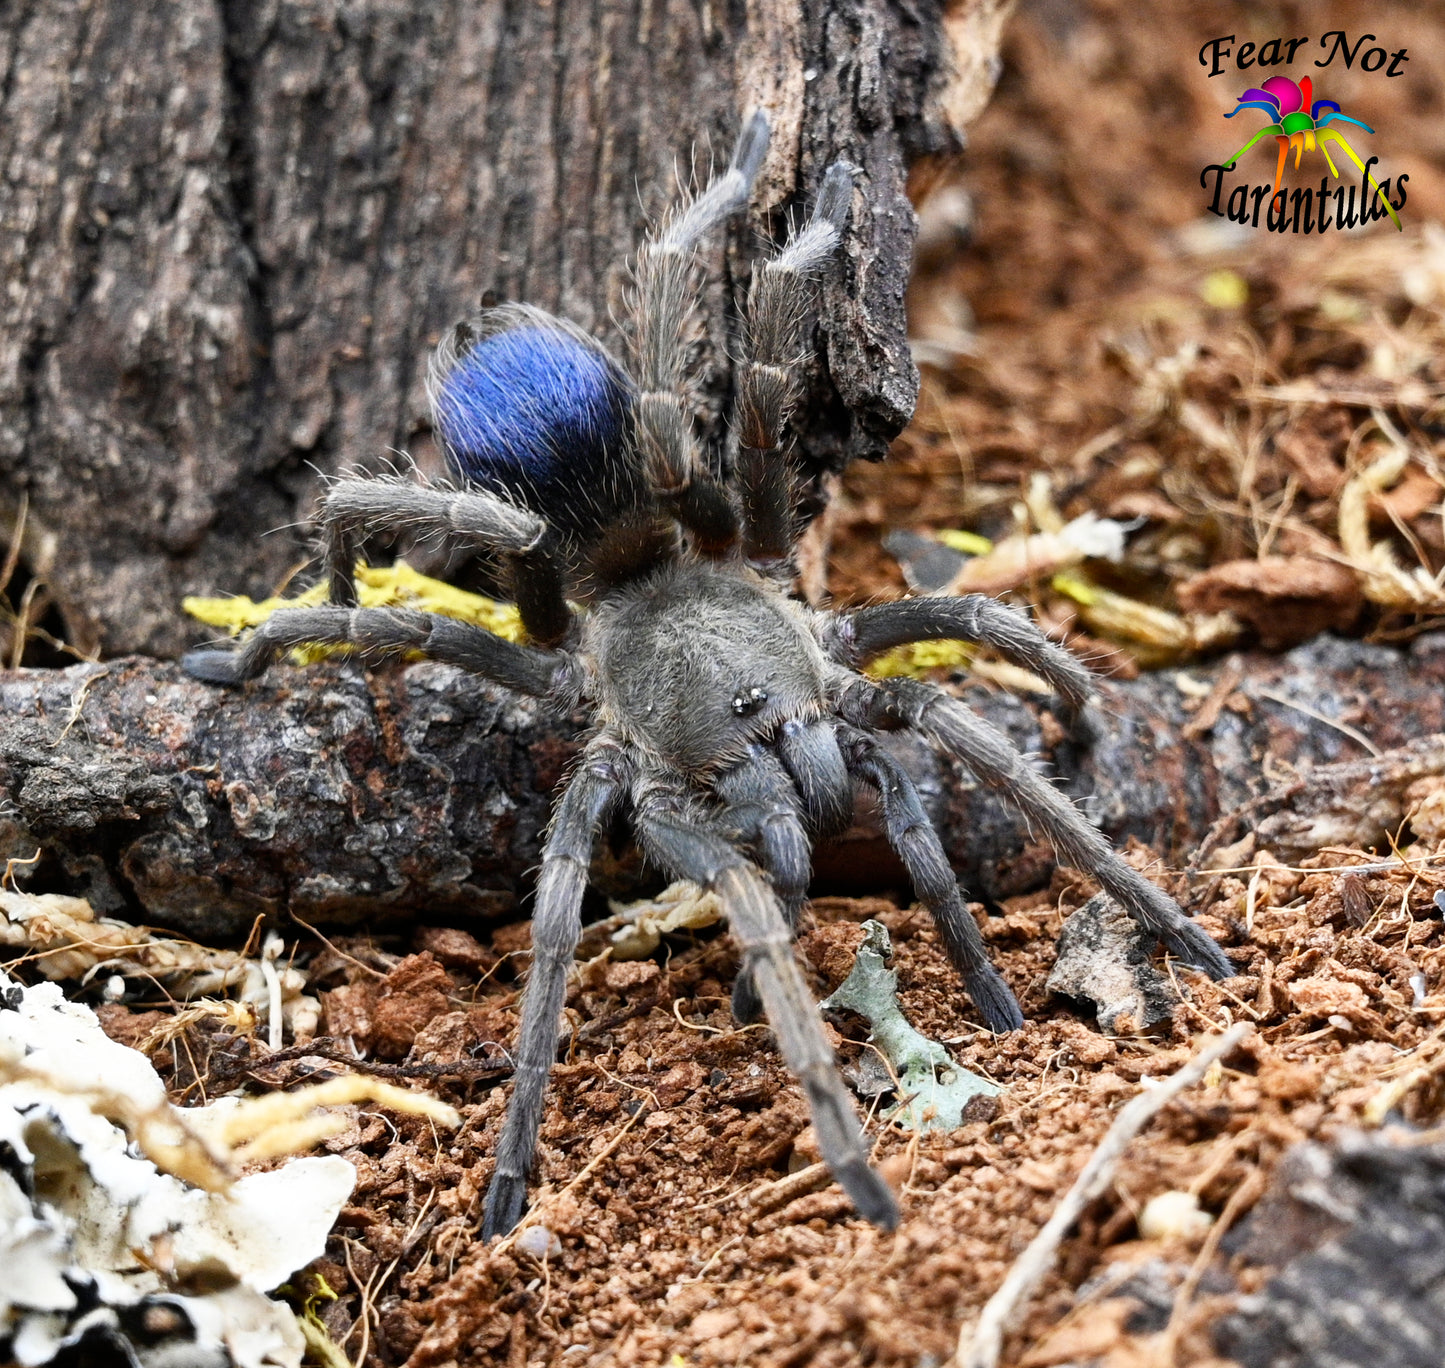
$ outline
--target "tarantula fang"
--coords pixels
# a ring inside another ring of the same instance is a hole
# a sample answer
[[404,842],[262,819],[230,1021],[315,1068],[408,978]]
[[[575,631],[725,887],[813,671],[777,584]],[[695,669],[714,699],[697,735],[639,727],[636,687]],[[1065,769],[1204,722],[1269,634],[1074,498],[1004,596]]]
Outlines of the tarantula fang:
[[[743,314],[732,467],[704,456],[686,402],[695,245],[747,202],[769,138],[764,116],[747,120],[728,168],[652,232],[634,262],[630,374],[591,336],[538,309],[507,305],[453,330],[438,350],[429,377],[435,427],[457,480],[447,489],[399,479],[340,479],[330,486],[319,514],[331,605],[277,611],[238,650],[203,648],[184,658],[192,676],[227,685],[253,678],[295,645],[334,642],[374,656],[418,653],[591,718],[594,729],[560,795],[545,845],[533,911],[533,958],[522,1001],[514,1086],[484,1207],[484,1235],[506,1233],[521,1217],[575,948],[594,837],[615,814],[626,813],[646,855],[666,872],[715,890],[742,958],[732,1003],[742,1021],[765,1011],[785,1060],[806,1091],[821,1152],[860,1214],[884,1229],[898,1222],[896,1197],[870,1165],[856,1109],[836,1070],[821,1018],[794,955],[793,933],[809,882],[812,841],[847,826],[857,780],[878,792],[884,826],[984,1022],[997,1031],[1023,1024],[1016,998],[993,967],[911,778],[876,737],[896,727],[917,730],[1015,803],[1069,862],[1084,869],[1178,956],[1220,978],[1233,972],[1221,949],[1168,898],[1116,855],[1099,833],[992,727],[940,689],[908,678],[874,682],[857,671],[869,657],[908,641],[957,638],[985,644],[1044,677],[1078,717],[1094,698],[1090,673],[1016,611],[981,596],[912,599],[841,614],[815,610],[788,596],[798,508],[785,434],[810,344],[810,284],[839,248],[854,192],[854,171],[840,161],[824,173],[812,215],[779,252],[755,267]],[[353,572],[360,537],[407,530],[497,556],[506,571],[529,640],[515,644],[480,627],[425,612],[358,608]]]

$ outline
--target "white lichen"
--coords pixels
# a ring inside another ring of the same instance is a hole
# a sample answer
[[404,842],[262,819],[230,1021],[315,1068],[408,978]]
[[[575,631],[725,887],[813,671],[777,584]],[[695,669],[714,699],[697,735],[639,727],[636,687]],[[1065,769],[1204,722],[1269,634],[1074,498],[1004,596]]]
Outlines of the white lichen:
[[962,1124],[964,1109],[973,1098],[997,1096],[1002,1088],[960,1066],[942,1045],[923,1036],[905,1019],[897,999],[897,975],[887,964],[892,952],[890,937],[884,925],[872,920],[863,923],[865,938],[846,981],[820,1005],[824,1011],[849,1010],[867,1019],[871,1028],[870,1040],[896,1074],[901,1100],[887,1118],[909,1130],[954,1130]]
[[[143,1366],[182,1362],[226,1368],[299,1368],[305,1345],[292,1310],[264,1295],[323,1252],[330,1228],[355,1183],[354,1168],[340,1157],[299,1158],[267,1172],[231,1178],[229,1154],[201,1139],[208,1109],[185,1111],[169,1106],[162,1082],[143,1055],[107,1038],[90,1009],[66,1002],[54,983],[23,988],[0,975],[0,1269],[0,1359],[36,1368],[82,1342],[110,1344]],[[165,1170],[152,1155],[177,1159],[172,1169],[197,1168],[204,1185]],[[142,1344],[131,1333],[143,1325]]]

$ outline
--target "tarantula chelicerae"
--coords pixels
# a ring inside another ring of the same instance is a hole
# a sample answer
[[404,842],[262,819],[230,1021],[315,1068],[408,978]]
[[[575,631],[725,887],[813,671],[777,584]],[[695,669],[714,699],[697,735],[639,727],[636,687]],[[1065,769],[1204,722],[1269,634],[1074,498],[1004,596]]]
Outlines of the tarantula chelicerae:
[[[793,951],[793,933],[810,878],[810,841],[847,825],[857,778],[878,792],[885,828],[978,1010],[995,1031],[1022,1025],[1017,1001],[994,968],[909,776],[875,738],[879,730],[914,727],[1016,803],[1068,861],[1090,872],[1137,920],[1183,958],[1220,977],[1232,971],[1221,951],[1171,900],[1130,867],[1001,734],[943,691],[909,678],[872,682],[855,667],[898,643],[944,638],[984,643],[1042,675],[1077,716],[1091,703],[1091,675],[1013,610],[981,596],[914,599],[841,614],[813,610],[788,595],[797,508],[784,434],[806,345],[810,281],[838,248],[854,188],[851,168],[839,162],[826,171],[812,215],[779,253],[755,269],[745,308],[736,402],[737,447],[730,481],[715,479],[699,448],[685,399],[694,248],[703,235],[746,204],[769,139],[764,116],[747,121],[729,167],[647,239],[635,263],[632,376],[589,336],[540,310],[508,305],[456,329],[439,350],[429,378],[435,425],[459,483],[448,490],[395,479],[342,479],[330,487],[320,514],[332,606],[283,610],[264,622],[239,650],[196,650],[184,662],[195,677],[224,684],[253,678],[294,645],[337,642],[370,653],[418,653],[593,718],[594,730],[561,794],[542,856],[512,1098],[485,1207],[485,1234],[505,1233],[520,1218],[558,1032],[595,833],[617,810],[625,810],[646,854],[665,871],[716,891],[743,959],[732,1002],[741,1020],[765,1010],[787,1063],[806,1090],[821,1151],[861,1215],[886,1228],[898,1220],[894,1195],[868,1164],[860,1126]],[[517,645],[480,627],[423,612],[359,608],[352,571],[359,536],[406,529],[501,556],[530,642]],[[590,612],[574,615],[568,600],[590,600]]]

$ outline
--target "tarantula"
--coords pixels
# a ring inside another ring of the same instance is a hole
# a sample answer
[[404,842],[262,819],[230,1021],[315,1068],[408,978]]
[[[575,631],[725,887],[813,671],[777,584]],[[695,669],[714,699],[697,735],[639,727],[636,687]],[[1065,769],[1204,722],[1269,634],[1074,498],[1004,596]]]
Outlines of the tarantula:
[[[277,611],[238,650],[205,648],[184,658],[193,677],[228,685],[252,678],[295,645],[331,642],[372,654],[422,654],[593,719],[592,735],[561,792],[545,844],[533,911],[533,958],[522,1003],[514,1088],[484,1209],[484,1235],[510,1231],[522,1214],[595,835],[616,812],[625,811],[646,855],[666,872],[716,891],[743,958],[732,1001],[739,1020],[765,1010],[786,1061],[806,1091],[822,1155],[860,1214],[885,1229],[897,1223],[896,1198],[868,1163],[863,1134],[794,954],[793,934],[809,881],[811,841],[848,825],[856,779],[877,790],[885,829],[983,1020],[996,1031],[1023,1024],[1015,997],[993,967],[911,778],[875,737],[881,729],[915,728],[1013,801],[1070,862],[1086,870],[1173,953],[1221,978],[1232,971],[1220,948],[1166,896],[1116,856],[1098,832],[996,730],[941,690],[910,678],[871,682],[856,667],[899,643],[946,638],[984,643],[1043,676],[1077,716],[1093,699],[1090,673],[1014,610],[981,596],[905,600],[842,614],[815,610],[789,596],[798,504],[784,437],[807,347],[811,283],[839,246],[854,190],[853,169],[840,162],[826,170],[811,216],[778,253],[755,268],[743,313],[732,475],[715,476],[695,436],[686,399],[695,245],[746,202],[768,145],[767,119],[756,113],[745,124],[729,166],[645,240],[634,265],[631,375],[591,336],[538,309],[508,305],[452,330],[428,374],[435,427],[457,480],[446,489],[400,479],[338,479],[319,510],[331,606]],[[496,555],[507,569],[528,642],[515,644],[480,627],[426,612],[359,608],[352,571],[361,535],[416,531]]]

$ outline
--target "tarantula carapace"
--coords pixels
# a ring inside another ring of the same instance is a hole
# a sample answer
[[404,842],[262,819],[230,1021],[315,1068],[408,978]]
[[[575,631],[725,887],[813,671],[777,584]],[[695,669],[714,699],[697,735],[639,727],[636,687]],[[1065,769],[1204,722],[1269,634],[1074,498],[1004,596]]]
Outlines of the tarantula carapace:
[[[944,638],[982,642],[1043,676],[1076,715],[1091,705],[1091,675],[1018,612],[981,596],[915,599],[844,613],[817,611],[788,595],[798,504],[784,436],[807,346],[810,283],[838,249],[854,190],[853,170],[840,162],[825,172],[811,216],[779,252],[756,267],[743,311],[731,475],[718,478],[700,449],[687,404],[695,244],[746,201],[767,147],[768,122],[757,113],[745,125],[729,167],[663,222],[641,249],[634,267],[631,375],[593,339],[545,312],[509,305],[452,331],[429,375],[435,427],[457,476],[454,488],[397,479],[339,479],[320,511],[332,606],[279,611],[237,649],[199,649],[184,662],[195,677],[229,685],[255,676],[294,645],[339,643],[368,654],[421,654],[593,718],[593,731],[560,794],[541,863],[512,1097],[484,1210],[485,1234],[509,1231],[521,1215],[575,947],[594,836],[615,812],[625,813],[645,853],[668,874],[715,890],[743,959],[732,1001],[741,1020],[765,1010],[788,1065],[806,1090],[822,1155],[862,1216],[885,1228],[897,1223],[896,1198],[868,1163],[862,1132],[793,950],[793,932],[809,881],[811,842],[848,824],[857,779],[878,792],[884,826],[977,1009],[995,1031],[1022,1024],[1016,999],[993,967],[911,778],[876,738],[879,730],[914,727],[1019,806],[1068,861],[1084,869],[1177,955],[1219,977],[1232,971],[1220,948],[1168,898],[1118,857],[1072,805],[993,728],[940,689],[909,678],[874,682],[857,671],[866,658],[904,642]],[[529,641],[518,645],[480,627],[425,612],[358,608],[353,570],[359,537],[376,531],[430,534],[497,556],[506,567]]]

